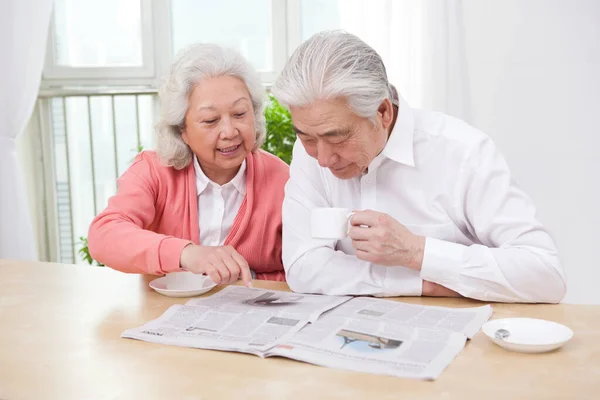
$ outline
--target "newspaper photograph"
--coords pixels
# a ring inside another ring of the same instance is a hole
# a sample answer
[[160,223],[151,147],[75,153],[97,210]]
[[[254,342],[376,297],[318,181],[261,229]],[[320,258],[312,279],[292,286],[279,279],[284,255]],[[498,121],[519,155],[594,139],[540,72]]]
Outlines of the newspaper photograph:
[[432,328],[461,333],[470,339],[478,332],[483,324],[488,320],[492,313],[492,307],[488,305],[478,307],[456,308],[433,306],[426,306],[406,303],[399,301],[368,297],[356,297],[325,314],[324,317],[333,318],[356,318],[366,321],[385,321],[400,322],[415,327]]
[[350,297],[332,296],[301,295],[289,292],[249,288],[238,286],[230,286],[209,297],[192,299],[185,304],[171,306],[161,317],[138,328],[126,330],[120,337],[147,341],[157,343],[196,348],[246,352],[262,356],[263,352],[302,328],[308,323],[316,321],[321,314],[347,301]]
[[472,337],[491,316],[492,310],[490,306],[458,309],[413,305],[395,301],[361,297],[353,299],[328,312],[315,323],[308,325],[287,340],[268,352],[267,356],[276,355],[327,367],[403,377],[433,380],[437,378],[463,348],[468,338]]

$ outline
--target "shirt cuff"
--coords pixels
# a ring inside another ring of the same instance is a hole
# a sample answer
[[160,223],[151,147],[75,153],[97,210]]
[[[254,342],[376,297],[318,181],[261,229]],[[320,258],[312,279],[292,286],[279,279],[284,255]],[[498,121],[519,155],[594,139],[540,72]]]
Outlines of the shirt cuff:
[[161,273],[166,274],[166,273],[183,271],[180,265],[180,259],[181,253],[186,246],[193,243],[188,240],[171,237],[167,237],[161,241],[159,249],[159,266]]
[[424,254],[420,277],[425,280],[446,286],[445,284],[454,283],[458,281],[463,263],[463,254],[467,246],[443,240],[427,237],[425,244]]
[[421,296],[422,288],[422,280],[419,276],[418,271],[413,270],[405,267],[397,266],[399,267],[381,267],[385,269],[385,277],[383,281],[383,296]]

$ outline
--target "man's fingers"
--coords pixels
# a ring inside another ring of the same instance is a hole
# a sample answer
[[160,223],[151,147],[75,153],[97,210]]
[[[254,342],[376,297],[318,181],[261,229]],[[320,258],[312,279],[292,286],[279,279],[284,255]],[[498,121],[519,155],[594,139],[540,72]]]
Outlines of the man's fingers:
[[353,215],[350,219],[351,226],[359,226],[363,225],[369,227],[376,226],[380,217],[384,214],[371,210],[366,210],[362,211],[355,211]]
[[352,243],[353,247],[357,250],[358,250],[365,252],[369,252],[371,249],[372,251],[370,243],[368,241],[360,240],[353,240]]
[[366,227],[356,226],[354,226],[350,228],[349,233],[349,237],[354,240],[368,240],[372,235],[372,228]]

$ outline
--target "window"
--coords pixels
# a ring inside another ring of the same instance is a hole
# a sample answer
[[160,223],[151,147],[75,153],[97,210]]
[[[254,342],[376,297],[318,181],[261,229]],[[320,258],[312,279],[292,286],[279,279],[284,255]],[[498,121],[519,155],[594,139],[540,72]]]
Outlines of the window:
[[142,54],[141,10],[139,0],[106,0],[102,3],[96,2],[68,0],[61,0],[55,2],[54,17],[54,31],[55,35],[54,46],[55,62],[57,66],[76,67],[139,67],[143,65]]
[[340,21],[339,0],[301,0],[301,41],[307,40],[309,38],[314,34],[321,31],[339,29],[340,27]]
[[63,79],[75,82],[82,79],[98,80],[104,78],[114,79],[125,78],[141,78],[154,76],[153,50],[150,0],[107,0],[103,1],[87,0],[55,0],[44,75],[46,81]]
[[198,42],[212,42],[236,49],[248,59],[260,73],[264,84],[272,83],[298,44],[320,30],[340,28],[339,0],[135,0],[55,0],[43,82],[43,87],[86,86],[154,86],[158,78],[164,75],[177,52],[189,45]]
[[197,42],[204,42],[215,43],[236,49],[252,63],[254,67],[260,71],[273,71],[273,58],[271,16],[271,2],[267,0],[256,0],[252,1],[240,0],[172,0],[172,45],[174,54],[188,45]]

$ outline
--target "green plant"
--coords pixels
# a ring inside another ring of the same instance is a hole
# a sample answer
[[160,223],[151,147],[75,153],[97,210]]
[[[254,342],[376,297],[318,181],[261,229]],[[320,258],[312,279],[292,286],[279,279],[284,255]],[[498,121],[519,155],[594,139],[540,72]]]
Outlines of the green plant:
[[86,237],[82,236],[79,238],[81,242],[77,242],[82,246],[78,251],[78,253],[83,260],[88,262],[88,264],[102,267],[104,266],[103,264],[96,261],[92,258],[89,252],[89,250],[88,241]]
[[296,138],[290,114],[284,107],[280,105],[278,101],[269,93],[269,99],[265,109],[266,127],[266,139],[262,148],[267,151],[277,156],[289,165],[291,161],[293,145]]

